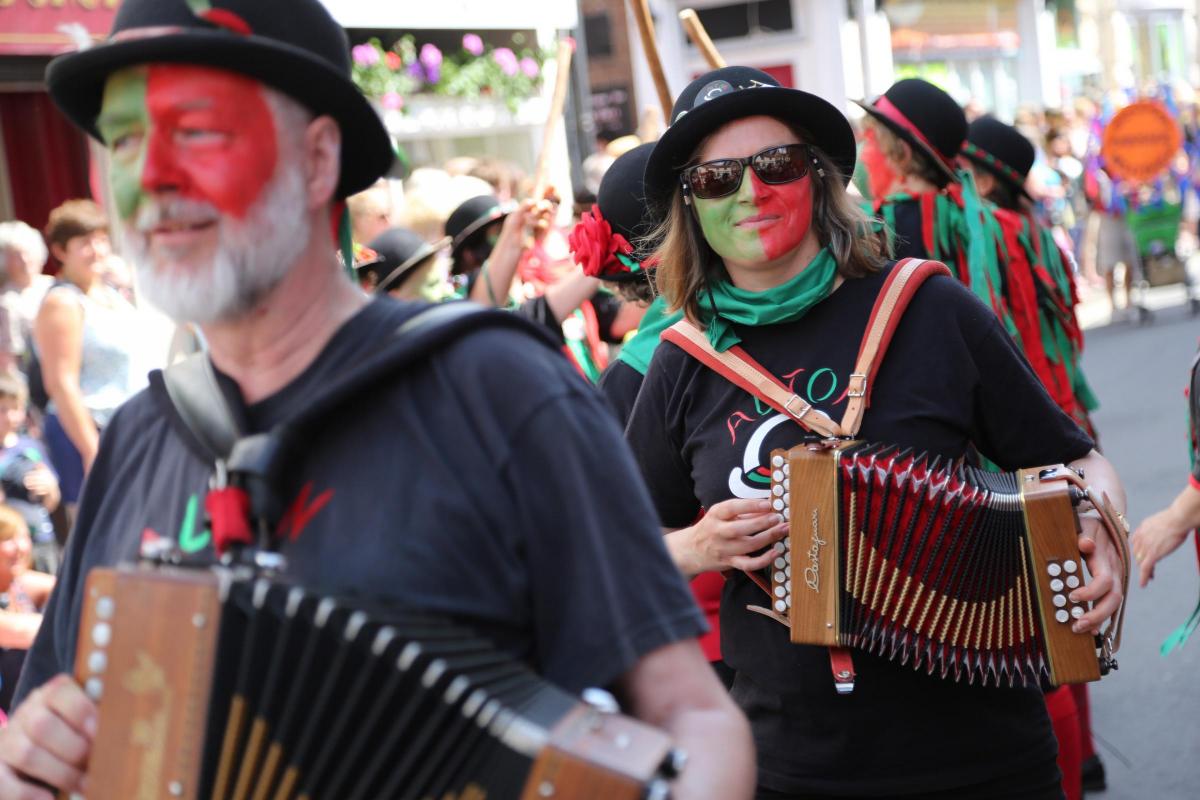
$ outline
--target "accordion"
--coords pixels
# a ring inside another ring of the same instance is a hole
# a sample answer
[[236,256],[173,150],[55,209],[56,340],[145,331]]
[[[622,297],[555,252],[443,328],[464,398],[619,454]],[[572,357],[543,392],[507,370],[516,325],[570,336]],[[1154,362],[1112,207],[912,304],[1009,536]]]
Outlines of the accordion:
[[1078,683],[1095,680],[1115,666],[1110,639],[1072,632],[1071,624],[1088,610],[1070,599],[1070,593],[1085,584],[1084,568],[1078,547],[1079,522],[1074,508],[1089,497],[1077,474],[1062,465],[1007,473],[990,472],[888,446],[844,442],[833,446],[804,445],[771,453],[771,504],[789,523],[789,536],[775,545],[775,557],[760,585],[771,594],[771,609],[751,608],[788,624],[792,643],[858,649],[948,677],[993,685]]
[[417,612],[366,610],[245,571],[138,567],[93,570],[86,583],[75,675],[99,708],[99,723],[88,771],[90,800],[142,798],[201,798],[251,800],[386,798],[665,798],[683,758],[664,733],[615,712],[615,703],[585,702],[549,683],[468,630],[442,618]]

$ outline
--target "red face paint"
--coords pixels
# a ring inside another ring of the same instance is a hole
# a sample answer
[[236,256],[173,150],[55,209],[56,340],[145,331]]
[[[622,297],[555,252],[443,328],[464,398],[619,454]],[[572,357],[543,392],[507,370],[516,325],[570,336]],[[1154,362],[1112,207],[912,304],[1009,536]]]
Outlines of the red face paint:
[[146,92],[148,127],[141,187],[146,193],[173,192],[187,199],[209,202],[227,216],[243,219],[274,174],[278,156],[274,118],[258,83],[248,78],[220,70],[187,65],[153,65],[148,70]]
[[870,126],[866,126],[863,136],[860,158],[867,173],[868,189],[873,199],[880,199],[890,192],[897,179],[896,174],[878,142],[875,130]]
[[767,217],[778,217],[777,221],[764,227],[760,231],[764,254],[768,260],[773,260],[796,249],[806,236],[811,225],[813,200],[811,175],[783,184],[768,184],[763,182],[751,170],[747,170],[748,174],[744,179],[753,181],[754,199],[758,214]]

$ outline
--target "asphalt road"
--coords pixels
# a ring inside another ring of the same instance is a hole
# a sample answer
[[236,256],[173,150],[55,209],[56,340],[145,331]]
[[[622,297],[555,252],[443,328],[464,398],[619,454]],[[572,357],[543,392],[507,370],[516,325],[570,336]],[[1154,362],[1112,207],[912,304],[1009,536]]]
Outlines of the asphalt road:
[[[1161,641],[1190,614],[1200,596],[1200,576],[1191,540],[1157,568],[1157,578],[1145,589],[1131,588],[1119,670],[1092,686],[1093,727],[1108,776],[1108,791],[1087,796],[1109,800],[1200,798],[1200,632],[1182,649],[1165,658],[1158,653]],[[1186,407],[1182,392],[1200,331],[1200,318],[1190,316],[1185,305],[1158,307],[1152,325],[1112,324],[1087,331],[1084,368],[1103,406],[1094,416],[1104,452],[1116,466],[1127,488],[1131,526],[1168,504],[1187,480]],[[1166,294],[1158,300],[1175,303],[1182,299]]]

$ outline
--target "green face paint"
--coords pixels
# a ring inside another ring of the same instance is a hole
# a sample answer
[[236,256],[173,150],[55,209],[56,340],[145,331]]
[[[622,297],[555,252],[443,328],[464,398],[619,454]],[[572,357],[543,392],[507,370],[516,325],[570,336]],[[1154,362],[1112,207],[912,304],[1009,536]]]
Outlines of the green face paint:
[[703,234],[714,251],[728,262],[737,265],[752,265],[775,260],[795,250],[803,240],[811,226],[812,204],[812,183],[808,176],[784,184],[765,184],[748,168],[737,192],[731,195],[711,200],[698,198],[694,200]]
[[714,199],[694,199],[697,216],[704,237],[713,250],[723,259],[736,263],[758,263],[764,261],[765,253],[763,243],[755,225],[740,225],[741,222],[758,214],[754,203],[752,179],[745,175],[739,188],[734,194]]
[[102,138],[108,146],[110,155],[110,182],[115,198],[118,215],[124,220],[130,220],[135,215],[143,194],[141,182],[146,157],[149,121],[146,102],[148,67],[139,67],[118,71],[111,76],[106,84],[97,125]]

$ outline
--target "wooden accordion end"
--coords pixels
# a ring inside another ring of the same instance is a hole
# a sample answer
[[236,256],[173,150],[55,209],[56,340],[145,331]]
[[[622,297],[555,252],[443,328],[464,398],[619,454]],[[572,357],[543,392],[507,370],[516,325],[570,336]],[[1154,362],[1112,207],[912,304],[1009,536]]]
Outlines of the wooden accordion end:
[[187,798],[252,800],[418,798],[472,800],[495,798],[665,798],[682,758],[662,732],[615,713],[600,710],[555,687],[469,631],[443,619],[418,612],[367,612],[268,578],[236,575],[226,569],[127,568],[94,570],[87,579],[75,674],[99,708],[99,726],[88,770],[89,800]]
[[801,644],[856,648],[933,673],[987,685],[1038,684],[1043,678],[1056,685],[1097,680],[1109,665],[1098,655],[1095,635],[1073,633],[1070,624],[1088,610],[1068,598],[1071,591],[1084,585],[1084,569],[1078,546],[1079,525],[1074,506],[1080,494],[1070,481],[1058,479],[1063,465],[1000,474],[915,455],[913,451],[849,441],[833,447],[804,445],[771,453],[772,503],[789,521],[789,537],[777,545],[768,585],[772,596],[772,615],[790,625],[791,641]]

